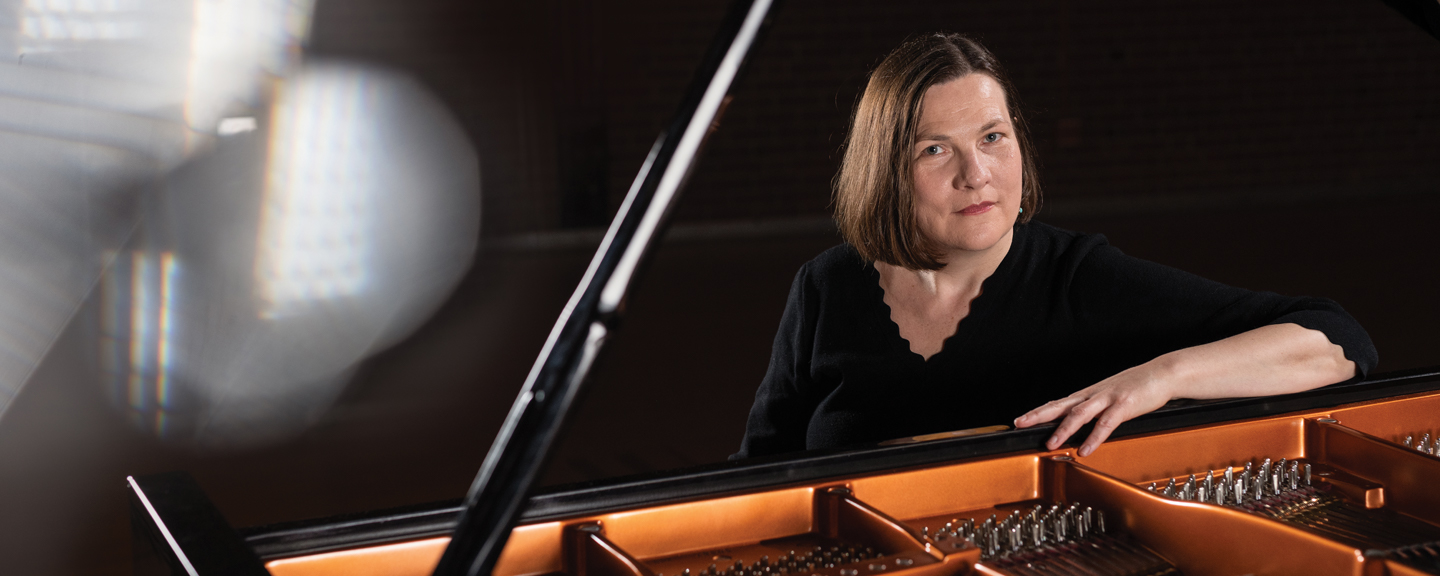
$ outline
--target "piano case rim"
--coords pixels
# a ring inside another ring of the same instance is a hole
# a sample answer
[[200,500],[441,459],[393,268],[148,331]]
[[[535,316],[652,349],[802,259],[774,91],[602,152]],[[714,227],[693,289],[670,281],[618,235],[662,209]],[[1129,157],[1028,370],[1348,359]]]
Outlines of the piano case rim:
[[[661,472],[549,487],[530,497],[520,520],[526,524],[718,497],[862,474],[1033,450],[1044,451],[1043,445],[1054,425],[910,444],[808,452],[718,463]],[[462,509],[459,499],[387,509],[265,525],[237,530],[254,552],[265,561],[447,535],[452,530]],[[1366,381],[1343,383],[1301,393],[1258,398],[1176,402],[1120,426],[1112,437],[1117,438],[1183,428],[1280,415],[1440,390],[1440,365],[1375,375]]]

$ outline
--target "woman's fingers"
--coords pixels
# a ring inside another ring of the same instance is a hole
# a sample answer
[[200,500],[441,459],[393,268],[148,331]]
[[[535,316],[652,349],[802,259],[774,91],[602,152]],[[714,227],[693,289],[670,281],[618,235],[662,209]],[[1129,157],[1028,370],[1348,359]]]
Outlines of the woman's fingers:
[[1085,457],[1091,455],[1109,436],[1120,424],[1129,419],[1132,415],[1124,414],[1122,404],[1118,403],[1106,410],[1096,419],[1095,424],[1090,434],[1078,450],[1078,456]]
[[1157,396],[1154,391],[1137,389],[1115,397],[1108,407],[1097,419],[1090,435],[1078,450],[1078,454],[1083,457],[1091,455],[1114,431],[1121,424],[1135,417],[1152,411],[1162,406],[1168,397]]
[[1049,402],[1017,418],[1014,423],[1017,428],[1024,428],[1052,421],[1066,415],[1072,407],[1082,402],[1089,397],[1077,395]]
[[1056,449],[1084,425],[1107,408],[1109,404],[1108,398],[1104,396],[1094,396],[1074,406],[1053,434],[1046,444],[1047,448],[1052,450]]
[[1154,410],[1172,397],[1162,382],[1148,376],[1137,368],[1123,372],[1065,398],[1050,402],[1025,414],[1014,422],[1019,429],[1063,418],[1046,444],[1048,450],[1055,450],[1085,425],[1094,419],[1095,426],[1078,451],[1079,456],[1089,456],[1109,437],[1120,424],[1136,416]]

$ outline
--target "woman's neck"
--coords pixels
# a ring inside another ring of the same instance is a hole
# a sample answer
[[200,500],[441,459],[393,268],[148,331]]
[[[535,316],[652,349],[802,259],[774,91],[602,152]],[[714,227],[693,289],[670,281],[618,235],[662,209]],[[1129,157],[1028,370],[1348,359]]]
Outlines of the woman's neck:
[[943,254],[944,267],[938,270],[913,270],[876,262],[876,266],[885,281],[899,276],[911,276],[914,287],[940,298],[961,297],[967,300],[979,295],[982,283],[996,271],[1010,249],[1013,239],[1013,231],[1004,236],[994,245],[984,250],[953,250]]

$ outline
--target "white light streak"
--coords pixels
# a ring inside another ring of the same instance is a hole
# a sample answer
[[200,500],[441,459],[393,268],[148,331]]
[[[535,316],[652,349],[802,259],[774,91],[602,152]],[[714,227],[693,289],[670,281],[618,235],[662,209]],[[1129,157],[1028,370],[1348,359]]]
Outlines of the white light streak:
[[377,177],[374,167],[382,161],[373,125],[375,98],[361,73],[321,73],[293,86],[276,109],[256,261],[256,275],[267,316],[283,316],[311,303],[357,295],[365,289],[371,264],[371,245]]

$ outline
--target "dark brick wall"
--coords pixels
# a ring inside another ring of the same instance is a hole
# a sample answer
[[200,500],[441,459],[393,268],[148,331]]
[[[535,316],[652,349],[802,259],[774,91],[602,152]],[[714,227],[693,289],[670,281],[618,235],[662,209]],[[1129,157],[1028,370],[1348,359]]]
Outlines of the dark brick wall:
[[925,2],[823,2],[802,0],[788,3],[740,90],[726,125],[700,169],[679,214],[684,218],[737,218],[824,213],[846,121],[869,67],[908,34],[945,28],[982,38],[1010,69],[1035,132],[1047,195],[1055,201],[1114,196],[1283,190],[1328,191],[1380,187],[1404,187],[1440,177],[1440,111],[1434,105],[1440,90],[1440,44],[1378,2]]
[[[1034,128],[1047,195],[1056,202],[1116,196],[1284,191],[1326,193],[1409,188],[1440,177],[1440,115],[1433,104],[1440,89],[1440,44],[1378,1],[1164,2],[1115,1],[1080,5],[1062,1],[887,2],[796,0],[784,3],[677,214],[681,220],[718,220],[823,215],[849,113],[871,66],[909,34],[941,29],[969,33],[985,41],[1010,68]],[[361,58],[411,71],[434,89],[466,126],[482,155],[486,236],[600,224],[617,208],[655,137],[672,114],[728,3],[717,0],[670,2],[638,0],[602,5],[576,0],[535,3],[479,3],[466,0],[351,0],[320,4],[313,42],[314,53]]]

